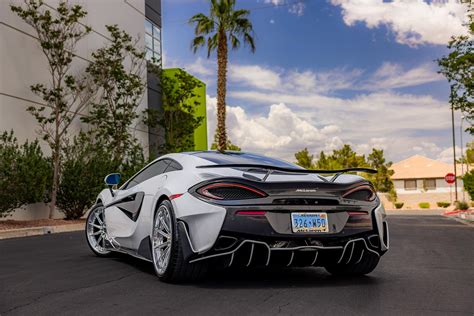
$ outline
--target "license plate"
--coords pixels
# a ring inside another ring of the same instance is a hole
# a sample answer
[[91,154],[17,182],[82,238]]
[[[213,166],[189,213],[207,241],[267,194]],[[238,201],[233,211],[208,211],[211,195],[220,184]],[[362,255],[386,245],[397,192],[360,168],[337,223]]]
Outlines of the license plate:
[[327,213],[319,212],[321,213],[291,213],[292,226],[292,230],[294,233],[301,232],[329,232],[329,225],[327,215]]

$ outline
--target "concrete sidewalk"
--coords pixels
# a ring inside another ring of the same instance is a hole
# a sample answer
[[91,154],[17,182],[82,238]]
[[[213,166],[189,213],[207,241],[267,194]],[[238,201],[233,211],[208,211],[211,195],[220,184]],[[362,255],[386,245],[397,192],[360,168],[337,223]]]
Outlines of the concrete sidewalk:
[[23,237],[43,235],[57,233],[80,231],[85,229],[85,223],[79,223],[77,224],[71,224],[52,226],[47,226],[33,227],[14,229],[0,230],[0,240],[5,239]]

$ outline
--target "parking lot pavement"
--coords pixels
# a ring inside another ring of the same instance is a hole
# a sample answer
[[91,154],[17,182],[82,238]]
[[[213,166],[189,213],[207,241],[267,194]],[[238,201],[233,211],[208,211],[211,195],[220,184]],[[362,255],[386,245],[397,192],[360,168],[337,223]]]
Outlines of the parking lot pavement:
[[374,272],[368,276],[348,279],[332,277],[320,268],[301,268],[272,270],[228,271],[213,273],[203,283],[186,285],[174,285],[161,283],[154,275],[151,264],[137,259],[121,256],[105,259],[96,257],[91,253],[81,232],[59,234],[0,241],[0,315],[82,315],[86,314],[121,315],[152,313],[158,314],[227,315],[267,314],[332,315],[474,315],[474,274],[474,228],[440,216],[390,216],[391,247]]

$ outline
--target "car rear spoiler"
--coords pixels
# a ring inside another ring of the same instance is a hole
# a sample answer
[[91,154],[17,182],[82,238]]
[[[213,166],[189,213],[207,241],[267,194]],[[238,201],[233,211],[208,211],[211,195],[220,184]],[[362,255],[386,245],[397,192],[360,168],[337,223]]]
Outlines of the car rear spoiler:
[[[287,173],[300,174],[317,174],[320,179],[326,182],[333,182],[342,174],[350,172],[362,172],[366,173],[373,174],[377,173],[377,170],[372,169],[368,168],[350,168],[331,170],[311,170],[305,169],[287,168],[275,166],[271,166],[262,164],[216,164],[214,165],[207,165],[197,166],[196,168],[234,168],[244,168],[248,172],[252,172],[252,170],[266,170],[266,175],[262,179],[264,182],[268,177],[269,175],[276,171]],[[319,176],[319,174],[334,174],[334,176],[329,180],[323,177]]]

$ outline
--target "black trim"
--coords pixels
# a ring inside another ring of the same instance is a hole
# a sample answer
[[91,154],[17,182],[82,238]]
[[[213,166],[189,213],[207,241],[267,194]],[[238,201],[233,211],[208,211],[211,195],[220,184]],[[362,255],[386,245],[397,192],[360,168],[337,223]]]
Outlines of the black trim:
[[149,260],[152,260],[152,253],[151,240],[149,236],[147,236],[141,241],[138,249],[137,252],[139,255]]
[[112,206],[116,206],[120,210],[128,217],[132,220],[136,222],[140,213],[144,197],[144,192],[139,192],[132,194],[111,203],[105,206],[107,208]]
[[363,172],[373,174],[377,173],[377,170],[372,169],[368,168],[351,168],[331,170],[314,170],[300,169],[286,168],[274,166],[271,166],[263,164],[221,164],[219,165],[205,165],[195,167],[197,168],[240,168],[255,169],[272,170],[290,173],[305,174],[334,174],[352,172]]

